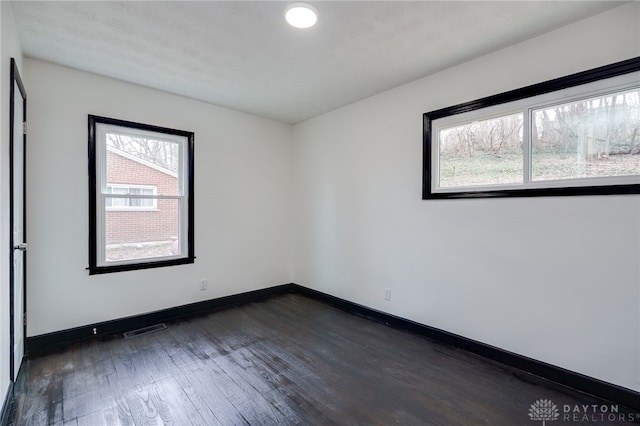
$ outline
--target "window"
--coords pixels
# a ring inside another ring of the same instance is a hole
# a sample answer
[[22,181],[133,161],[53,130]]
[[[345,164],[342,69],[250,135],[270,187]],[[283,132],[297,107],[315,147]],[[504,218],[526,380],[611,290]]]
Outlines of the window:
[[[157,208],[157,198],[105,198],[105,206],[107,210],[153,210]],[[130,185],[112,184],[107,183],[106,193],[108,194],[129,195],[144,195],[153,196],[157,195],[157,186]]]
[[95,274],[191,263],[194,261],[193,216],[193,133],[90,115],[89,120],[89,189],[90,229],[89,274]]
[[423,199],[444,198],[618,194],[640,193],[640,57],[626,61],[424,114]]

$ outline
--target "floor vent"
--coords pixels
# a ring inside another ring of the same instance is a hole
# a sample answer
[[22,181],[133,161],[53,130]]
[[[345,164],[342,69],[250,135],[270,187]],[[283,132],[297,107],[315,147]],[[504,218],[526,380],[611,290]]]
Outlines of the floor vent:
[[163,323],[158,324],[138,329],[130,331],[123,333],[124,339],[128,339],[140,336],[167,329],[167,326]]

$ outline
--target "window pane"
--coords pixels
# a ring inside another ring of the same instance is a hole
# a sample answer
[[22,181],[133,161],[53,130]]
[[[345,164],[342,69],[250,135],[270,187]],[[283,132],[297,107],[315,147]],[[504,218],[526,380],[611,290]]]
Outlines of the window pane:
[[129,188],[123,187],[107,187],[111,190],[107,192],[113,194],[126,194],[129,192]]
[[532,110],[532,180],[536,181],[594,177],[640,175],[640,90],[634,89],[601,96],[575,102]]
[[[105,211],[105,252],[106,262],[112,262],[128,260],[143,259],[166,256],[180,255],[179,229],[180,205],[177,199],[158,199],[156,211],[125,211],[109,210]],[[107,198],[107,203],[114,203],[120,200]],[[131,199],[132,202],[139,201],[155,201]]]
[[121,198],[111,198],[107,199],[107,205],[113,207],[128,207],[129,205],[129,199]]
[[[107,198],[105,201],[105,206],[107,207],[123,209],[129,208],[136,209],[148,209],[155,208],[155,199],[123,198]],[[156,187],[146,187],[127,186],[120,184],[108,184],[104,194],[133,195],[157,195],[157,191]]]
[[126,199],[122,199],[120,200],[125,202],[127,206],[134,208],[154,208],[154,199],[144,199],[132,198],[128,198]]
[[[107,182],[113,183],[137,185],[150,185],[157,186],[157,195],[179,195],[179,182],[178,177],[180,158],[180,148],[178,143],[141,137],[135,137],[107,131],[106,135],[107,155]],[[135,193],[140,194],[140,188],[137,188]]]
[[479,121],[451,128],[441,129],[439,133],[440,168],[439,187],[447,187],[523,183],[523,161],[522,142],[523,114],[516,114]]

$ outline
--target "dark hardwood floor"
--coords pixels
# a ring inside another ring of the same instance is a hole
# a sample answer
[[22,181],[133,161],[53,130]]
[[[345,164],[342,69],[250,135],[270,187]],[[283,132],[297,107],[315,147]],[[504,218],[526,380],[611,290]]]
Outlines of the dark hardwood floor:
[[342,425],[543,425],[528,417],[530,406],[540,399],[550,400],[558,407],[559,417],[546,425],[575,424],[630,424],[633,416],[624,406],[617,407],[626,422],[614,422],[593,413],[588,422],[564,419],[563,406],[611,404],[463,351],[433,342],[426,338],[357,317],[297,294],[289,294],[169,324],[167,330],[129,339],[117,337],[78,344],[65,350],[27,361],[21,374],[12,425],[234,425],[238,424],[267,425],[279,424]]

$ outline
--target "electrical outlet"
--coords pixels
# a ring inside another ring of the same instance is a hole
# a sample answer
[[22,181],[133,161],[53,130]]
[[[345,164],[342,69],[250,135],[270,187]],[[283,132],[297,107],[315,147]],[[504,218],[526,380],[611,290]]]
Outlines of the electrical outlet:
[[389,288],[385,288],[384,300],[389,301],[391,300],[391,289]]
[[201,279],[200,282],[200,290],[206,290],[208,287],[208,280],[204,279]]

